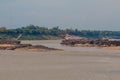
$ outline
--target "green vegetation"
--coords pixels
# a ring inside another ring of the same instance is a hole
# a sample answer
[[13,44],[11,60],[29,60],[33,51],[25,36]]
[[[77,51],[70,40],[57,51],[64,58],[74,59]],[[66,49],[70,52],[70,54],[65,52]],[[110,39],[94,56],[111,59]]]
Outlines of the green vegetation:
[[29,26],[13,29],[1,29],[0,32],[0,38],[3,39],[8,39],[15,38],[19,35],[22,34],[22,37],[19,39],[26,40],[39,40],[46,39],[44,40],[55,39],[63,39],[65,35],[65,34],[69,33],[67,34],[75,35],[88,38],[119,38],[120,40],[120,31],[94,31],[86,30],[70,29],[65,29],[65,30],[58,28],[60,27],[55,27],[48,29],[50,28],[36,26],[32,25],[29,25]]

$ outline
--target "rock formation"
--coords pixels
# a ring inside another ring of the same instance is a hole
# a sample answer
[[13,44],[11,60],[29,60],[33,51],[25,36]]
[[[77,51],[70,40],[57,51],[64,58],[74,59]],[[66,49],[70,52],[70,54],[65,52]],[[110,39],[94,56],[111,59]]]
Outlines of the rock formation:
[[81,45],[89,44],[89,46],[105,46],[103,47],[112,46],[120,46],[120,41],[114,40],[114,41],[107,39],[76,39],[78,40],[74,39],[73,40],[71,39],[69,40],[64,40],[60,43],[63,45],[68,45],[75,46],[77,44],[83,44]]

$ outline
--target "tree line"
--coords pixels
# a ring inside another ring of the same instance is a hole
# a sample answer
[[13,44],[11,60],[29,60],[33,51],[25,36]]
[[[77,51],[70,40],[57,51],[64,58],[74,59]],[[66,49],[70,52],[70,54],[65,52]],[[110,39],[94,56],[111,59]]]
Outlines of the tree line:
[[96,31],[86,30],[70,29],[61,29],[57,26],[58,27],[49,28],[45,27],[41,27],[33,25],[29,25],[24,27],[13,29],[0,29],[0,38],[3,39],[15,38],[16,37],[20,34],[22,34],[21,40],[22,39],[29,39],[33,40],[34,39],[39,39],[37,40],[42,39],[63,39],[66,33],[67,34],[74,35],[82,37],[91,38],[97,39],[104,38],[119,38],[120,40],[120,31]]

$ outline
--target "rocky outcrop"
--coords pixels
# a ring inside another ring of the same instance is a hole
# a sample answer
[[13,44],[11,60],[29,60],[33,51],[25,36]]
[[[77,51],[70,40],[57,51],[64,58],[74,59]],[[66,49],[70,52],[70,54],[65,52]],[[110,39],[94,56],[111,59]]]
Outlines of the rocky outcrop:
[[89,46],[120,46],[120,41],[112,41],[108,39],[76,39],[78,40],[72,39],[74,40],[64,40],[60,43],[63,45],[68,45],[75,46],[77,44],[83,44],[81,45],[89,44]]

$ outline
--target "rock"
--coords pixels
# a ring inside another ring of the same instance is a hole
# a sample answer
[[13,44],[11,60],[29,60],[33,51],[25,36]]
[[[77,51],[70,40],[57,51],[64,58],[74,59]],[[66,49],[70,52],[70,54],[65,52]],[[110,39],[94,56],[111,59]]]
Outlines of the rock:
[[95,46],[120,46],[120,41],[111,41],[108,39],[81,39],[75,40],[77,39],[73,40],[75,39],[71,40],[64,40],[60,43],[63,45],[71,45],[69,46],[73,45],[72,46],[79,44],[83,44],[83,45],[87,44],[88,47],[88,45]]

